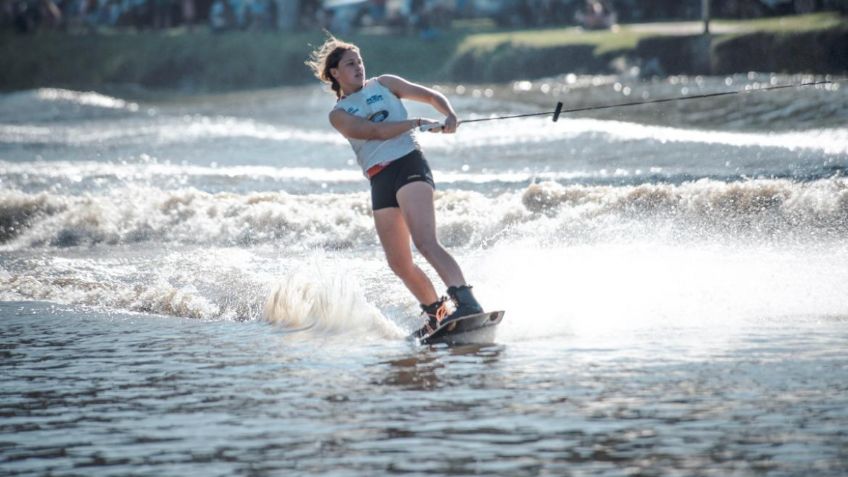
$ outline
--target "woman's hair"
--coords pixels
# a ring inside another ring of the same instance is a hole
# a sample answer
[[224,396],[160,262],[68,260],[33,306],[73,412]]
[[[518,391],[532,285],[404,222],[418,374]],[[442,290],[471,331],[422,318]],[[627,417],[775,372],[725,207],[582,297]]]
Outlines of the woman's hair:
[[312,51],[309,58],[305,63],[309,66],[315,76],[323,82],[330,84],[332,89],[335,93],[337,98],[341,98],[341,86],[331,74],[329,69],[337,68],[342,57],[347,51],[360,51],[356,45],[339,40],[328,33],[328,37],[320,47]]

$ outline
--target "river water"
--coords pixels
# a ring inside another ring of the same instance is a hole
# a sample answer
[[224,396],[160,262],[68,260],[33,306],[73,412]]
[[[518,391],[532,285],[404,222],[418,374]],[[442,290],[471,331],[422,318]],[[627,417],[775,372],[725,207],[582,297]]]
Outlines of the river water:
[[[403,339],[419,322],[417,303],[387,268],[373,229],[368,190],[346,142],[327,123],[333,97],[317,86],[198,96],[40,89],[0,95],[0,464],[3,475],[597,475],[836,476],[848,474],[848,143],[848,89],[844,83],[762,92],[762,87],[822,79],[750,73],[731,77],[674,77],[646,82],[626,77],[570,76],[498,85],[439,85],[464,119],[552,110],[557,100],[568,108],[739,90],[741,95],[566,115],[557,122],[538,117],[465,124],[456,135],[421,134],[420,143],[434,170],[439,238],[456,256],[485,308],[507,310],[494,346],[421,347]],[[435,115],[419,105],[410,105],[412,115]]]

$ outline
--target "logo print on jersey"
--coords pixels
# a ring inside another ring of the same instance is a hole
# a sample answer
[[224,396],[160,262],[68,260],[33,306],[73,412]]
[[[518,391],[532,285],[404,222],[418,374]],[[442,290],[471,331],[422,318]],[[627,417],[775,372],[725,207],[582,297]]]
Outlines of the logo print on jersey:
[[373,122],[378,122],[376,123],[382,122],[388,117],[389,113],[385,110],[381,110],[370,115],[368,119]]
[[366,105],[370,105],[376,102],[381,101],[383,100],[383,96],[380,94],[375,94],[377,95],[373,95],[366,99]]

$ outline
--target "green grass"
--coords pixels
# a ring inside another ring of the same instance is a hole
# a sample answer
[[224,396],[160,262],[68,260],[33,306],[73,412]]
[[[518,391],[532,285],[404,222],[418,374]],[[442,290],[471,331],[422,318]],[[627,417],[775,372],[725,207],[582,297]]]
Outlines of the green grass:
[[748,20],[719,20],[717,24],[729,26],[734,28],[734,32],[720,36],[713,44],[717,46],[750,34],[762,33],[775,35],[776,40],[780,42],[787,42],[789,37],[840,28],[848,28],[848,19],[832,12]]
[[641,38],[652,35],[648,33],[637,33],[624,28],[614,31],[587,31],[574,27],[569,28],[547,29],[473,34],[466,37],[458,46],[458,53],[464,53],[473,49],[494,50],[498,45],[507,43],[518,46],[538,48],[546,48],[575,45],[592,45],[596,54],[602,54],[613,51],[633,48]]
[[836,13],[830,12],[769,18],[749,20],[716,20],[714,24],[731,26],[736,27],[743,31],[750,32],[754,31],[771,32],[799,32],[829,29],[848,23],[845,18]]
[[[625,25],[620,26],[617,31],[585,31],[577,27],[491,32],[470,34],[464,38],[458,46],[458,52],[463,53],[473,49],[494,50],[499,44],[508,43],[520,46],[543,48],[571,45],[591,45],[595,47],[595,53],[600,55],[614,51],[632,49],[641,39],[658,34],[647,29],[641,29],[637,32]],[[848,24],[847,20],[835,13],[820,13],[815,14],[748,20],[716,20],[714,24],[734,27],[737,31],[749,33],[755,31],[774,32],[787,32],[821,30]]]

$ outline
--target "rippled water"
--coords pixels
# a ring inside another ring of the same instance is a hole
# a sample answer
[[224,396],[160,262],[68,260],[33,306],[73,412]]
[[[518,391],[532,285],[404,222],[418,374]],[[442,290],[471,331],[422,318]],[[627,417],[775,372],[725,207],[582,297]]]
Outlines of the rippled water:
[[[417,305],[387,267],[374,234],[366,184],[353,164],[349,147],[326,123],[331,97],[312,87],[197,97],[119,97],[63,90],[36,90],[0,95],[0,428],[0,468],[4,475],[704,475],[842,476],[848,473],[848,358],[848,183],[843,175],[848,165],[848,89],[838,84],[561,117],[559,122],[535,118],[464,125],[456,136],[424,135],[420,141],[436,173],[439,238],[454,252],[486,308],[507,310],[495,346],[421,348],[402,338],[418,325]],[[625,77],[570,77],[492,86],[440,85],[465,119],[546,110],[559,100],[572,107],[769,86],[811,78],[753,74],[722,78],[671,78],[644,82]]]
[[150,316],[94,313],[35,303],[7,303],[2,306],[2,459],[5,474],[168,475],[378,475],[383,474],[498,475],[762,475],[842,475],[848,468],[845,448],[847,372],[845,319],[750,323],[722,328],[680,326],[516,342],[485,347],[419,349],[402,342],[366,342],[342,337],[302,340],[268,324],[186,320]]

